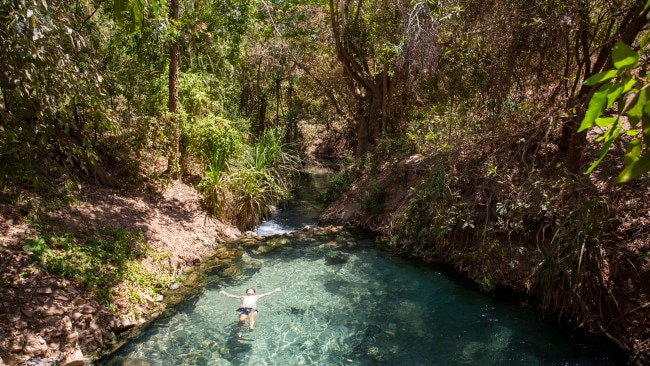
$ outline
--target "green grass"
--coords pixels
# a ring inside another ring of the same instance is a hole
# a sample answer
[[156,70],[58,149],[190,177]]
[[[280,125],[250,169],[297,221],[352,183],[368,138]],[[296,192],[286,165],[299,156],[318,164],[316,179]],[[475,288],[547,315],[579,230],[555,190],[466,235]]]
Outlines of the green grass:
[[33,261],[52,274],[61,276],[74,281],[81,285],[85,290],[92,293],[101,301],[110,306],[111,287],[123,282],[129,290],[126,297],[131,299],[134,304],[144,303],[143,294],[148,294],[153,297],[171,282],[171,275],[162,275],[157,271],[145,268],[140,262],[147,257],[161,265],[166,255],[155,251],[147,245],[142,234],[136,233],[131,233],[121,229],[101,231],[90,236],[70,234],[56,235],[43,235],[28,239],[23,247],[25,251],[29,252]]

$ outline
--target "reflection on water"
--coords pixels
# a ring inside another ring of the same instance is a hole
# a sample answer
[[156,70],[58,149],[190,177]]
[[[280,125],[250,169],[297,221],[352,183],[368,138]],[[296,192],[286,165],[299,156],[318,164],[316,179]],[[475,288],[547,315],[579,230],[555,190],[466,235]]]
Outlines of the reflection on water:
[[[201,295],[184,304],[173,314],[156,322],[144,330],[143,335],[120,350],[103,364],[110,365],[467,365],[615,365],[615,360],[579,346],[560,332],[540,322],[533,313],[483,295],[452,281],[429,267],[410,264],[377,251],[370,243],[360,243],[358,247],[344,250],[302,246],[260,256],[250,256],[262,265],[238,283],[214,283]],[[235,311],[240,301],[217,294],[221,290],[242,295],[247,287],[255,287],[260,294],[281,286],[282,292],[260,299],[255,331],[237,336],[237,316]],[[330,260],[333,253],[338,254],[338,261]]]

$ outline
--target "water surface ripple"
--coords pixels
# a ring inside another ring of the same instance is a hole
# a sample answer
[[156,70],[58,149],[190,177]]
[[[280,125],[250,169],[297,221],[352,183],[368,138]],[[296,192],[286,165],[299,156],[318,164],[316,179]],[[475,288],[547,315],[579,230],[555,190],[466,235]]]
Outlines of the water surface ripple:
[[[179,307],[176,312],[155,322],[144,330],[143,335],[114,354],[108,365],[468,365],[615,365],[614,360],[584,347],[564,334],[540,321],[533,312],[494,299],[453,281],[430,267],[410,264],[379,251],[369,244],[343,250],[312,247],[289,248],[253,258],[258,268],[249,269],[243,279],[236,282],[209,285],[203,294]],[[254,332],[246,330],[238,337],[235,309],[239,306],[238,300],[224,297],[217,292],[221,290],[242,295],[247,287],[255,287],[261,294],[280,286],[283,291],[259,300],[259,314]]]

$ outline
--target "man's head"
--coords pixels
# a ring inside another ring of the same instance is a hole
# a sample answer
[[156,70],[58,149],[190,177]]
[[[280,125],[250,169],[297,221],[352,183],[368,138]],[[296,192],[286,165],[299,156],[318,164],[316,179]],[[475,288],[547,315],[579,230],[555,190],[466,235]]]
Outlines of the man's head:
[[256,291],[254,290],[256,289],[250,288],[246,290],[246,295],[250,296],[254,295]]

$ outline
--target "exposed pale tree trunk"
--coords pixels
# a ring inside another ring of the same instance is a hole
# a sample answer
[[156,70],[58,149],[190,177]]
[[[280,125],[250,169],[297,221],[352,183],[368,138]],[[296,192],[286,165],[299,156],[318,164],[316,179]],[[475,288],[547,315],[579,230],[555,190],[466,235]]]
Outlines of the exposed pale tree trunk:
[[[178,74],[180,55],[179,40],[174,40],[171,46],[170,54],[169,73],[169,86],[168,109],[170,116],[173,131],[172,152],[169,161],[168,169],[173,179],[178,179],[180,175],[180,130],[178,114],[178,104],[179,100],[178,95]],[[179,0],[170,0],[170,19],[172,23],[178,22],[179,16]]]

